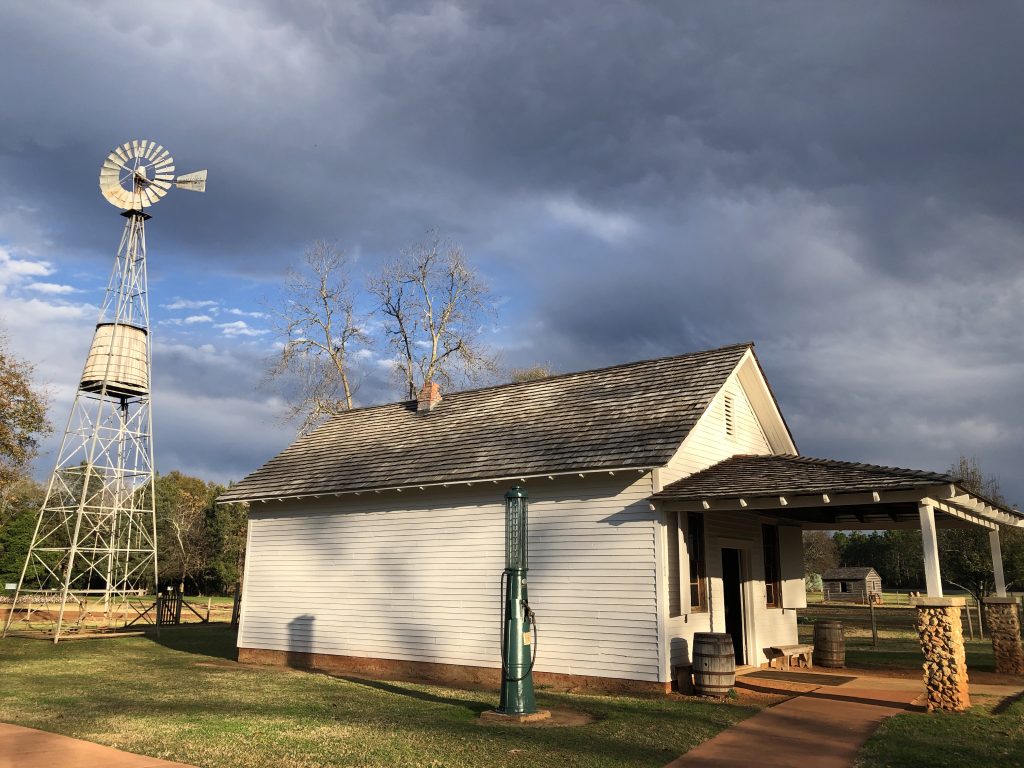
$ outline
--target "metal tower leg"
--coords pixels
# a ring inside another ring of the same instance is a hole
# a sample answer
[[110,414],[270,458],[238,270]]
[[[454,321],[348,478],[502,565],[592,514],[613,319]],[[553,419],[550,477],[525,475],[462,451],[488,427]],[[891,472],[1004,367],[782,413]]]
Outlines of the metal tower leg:
[[156,529],[150,388],[151,366],[144,221],[149,217],[136,209],[123,213],[127,219],[102,307],[93,344],[82,375],[15,596],[3,633],[10,631],[18,600],[32,596],[46,600],[59,596],[59,609],[52,629],[54,643],[66,632],[66,609],[70,599],[80,604],[77,624],[83,623],[86,606],[81,600],[96,597],[102,602],[108,625],[113,625],[118,610],[124,611],[127,599],[157,585]]

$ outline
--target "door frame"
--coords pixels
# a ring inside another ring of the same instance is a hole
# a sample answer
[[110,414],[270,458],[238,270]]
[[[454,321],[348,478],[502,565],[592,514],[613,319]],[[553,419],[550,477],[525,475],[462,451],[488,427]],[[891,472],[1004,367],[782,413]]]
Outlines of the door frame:
[[[745,665],[758,667],[758,652],[756,646],[756,627],[754,615],[754,596],[751,561],[751,550],[755,543],[747,540],[728,538],[720,538],[715,542],[718,549],[719,564],[723,595],[723,609],[724,607],[724,571],[721,549],[733,549],[739,551],[741,613],[743,628],[743,646],[745,650]],[[723,632],[724,630],[724,609],[723,611]]]

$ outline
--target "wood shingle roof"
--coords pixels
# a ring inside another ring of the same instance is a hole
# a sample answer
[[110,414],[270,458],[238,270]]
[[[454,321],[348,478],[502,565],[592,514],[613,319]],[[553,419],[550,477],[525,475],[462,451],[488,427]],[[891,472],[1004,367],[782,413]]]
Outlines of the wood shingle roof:
[[955,483],[949,475],[925,471],[791,455],[740,455],[732,457],[670,484],[651,498],[662,500],[686,500],[828,493],[853,493],[889,490],[911,490],[931,485]]
[[547,379],[447,394],[431,412],[417,413],[415,400],[343,412],[293,444],[218,498],[220,502],[294,497],[455,482],[586,471],[658,467],[668,462],[752,344],[741,344],[701,352],[551,377]]

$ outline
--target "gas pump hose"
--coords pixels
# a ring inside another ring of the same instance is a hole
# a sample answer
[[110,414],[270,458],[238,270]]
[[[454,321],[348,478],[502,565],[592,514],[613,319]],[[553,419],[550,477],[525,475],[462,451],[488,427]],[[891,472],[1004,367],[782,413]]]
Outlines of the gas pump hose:
[[528,667],[521,677],[510,678],[505,662],[507,648],[506,639],[504,610],[505,598],[505,574],[503,573],[500,581],[501,609],[501,629],[502,645],[501,662],[504,679],[508,682],[520,682],[531,674],[535,664],[538,644],[537,639],[537,627],[535,615],[526,600],[521,601],[524,613],[530,624],[533,635],[531,646],[532,650],[530,662]]

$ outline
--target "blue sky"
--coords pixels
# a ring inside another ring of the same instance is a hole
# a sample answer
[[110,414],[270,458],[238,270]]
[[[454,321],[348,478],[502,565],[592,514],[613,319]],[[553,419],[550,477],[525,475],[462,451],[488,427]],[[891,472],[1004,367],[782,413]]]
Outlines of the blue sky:
[[[1024,106],[1019,97],[1021,5],[912,3],[497,3],[59,3],[5,3],[0,12],[0,317],[14,351],[36,363],[38,378],[51,391],[53,421],[63,425],[123,221],[96,188],[99,165],[115,143],[152,137],[173,151],[179,170],[210,169],[206,195],[173,192],[154,209],[148,228],[155,349],[157,465],[223,481],[238,479],[289,442],[295,426],[281,423],[282,401],[259,381],[274,342],[261,302],[275,297],[285,270],[315,238],[333,240],[352,254],[362,275],[433,227],[462,244],[499,299],[490,342],[508,366],[547,362],[564,372],[752,339],[801,449],[805,454],[942,470],[966,453],[999,477],[1011,501],[1022,501],[1024,343],[1018,326],[1024,287]],[[380,350],[366,362],[360,403],[392,399]],[[38,466],[44,476],[53,460],[53,439]]]

